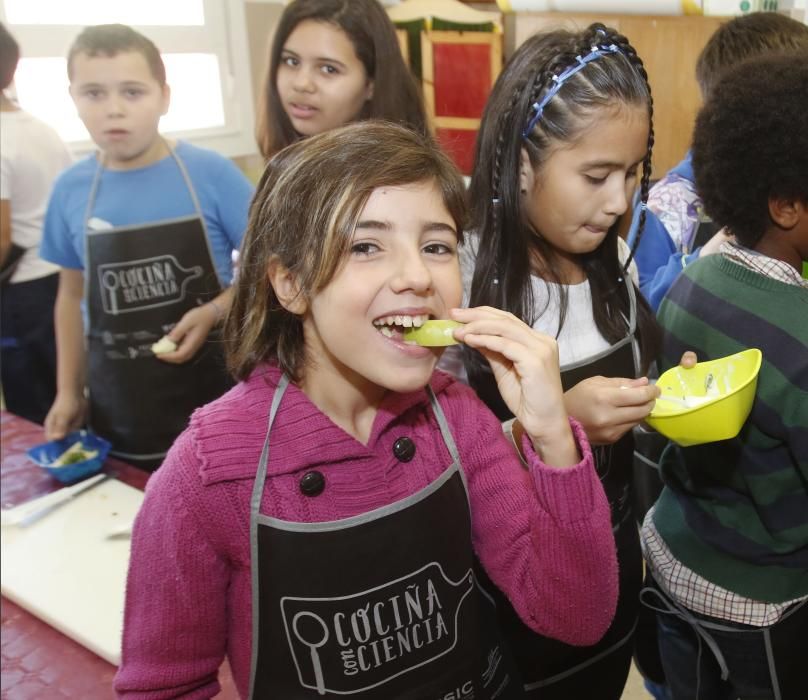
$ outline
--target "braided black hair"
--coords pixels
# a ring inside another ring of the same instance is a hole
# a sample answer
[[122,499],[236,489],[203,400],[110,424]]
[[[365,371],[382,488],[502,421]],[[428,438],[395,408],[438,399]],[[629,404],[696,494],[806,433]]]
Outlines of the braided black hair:
[[[470,187],[472,228],[480,238],[470,295],[470,305],[489,305],[505,309],[532,325],[546,309],[535,309],[530,276],[536,271],[544,280],[559,283],[559,333],[567,311],[567,294],[554,264],[558,253],[531,226],[522,212],[519,172],[523,147],[535,172],[543,165],[553,144],[571,142],[579,135],[581,117],[596,109],[628,104],[648,107],[649,135],[640,184],[641,215],[636,245],[643,231],[651,171],[653,102],[644,65],[626,37],[598,22],[579,32],[560,30],[535,35],[522,44],[511,57],[493,88],[484,112],[477,142],[475,166]],[[622,280],[634,251],[622,266],[618,254],[618,221],[595,251],[581,257],[592,294],[594,319],[599,331],[611,343],[625,336],[630,303]],[[576,64],[577,57],[588,55],[593,47],[613,46],[618,50],[604,54],[567,80],[545,106],[541,117],[523,139],[523,134],[535,112],[533,107],[555,84],[554,77]],[[658,333],[653,314],[638,292],[638,323],[644,370],[650,364],[656,351]]]

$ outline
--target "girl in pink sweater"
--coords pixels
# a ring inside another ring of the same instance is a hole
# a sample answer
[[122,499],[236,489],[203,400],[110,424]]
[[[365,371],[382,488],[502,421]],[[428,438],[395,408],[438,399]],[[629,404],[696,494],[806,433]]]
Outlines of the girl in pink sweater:
[[[392,124],[365,122],[318,135],[284,149],[269,162],[253,203],[227,335],[229,366],[241,383],[220,399],[198,410],[150,483],[134,530],[126,603],[122,663],[114,684],[120,698],[211,698],[218,692],[217,670],[227,655],[242,698],[280,699],[349,696],[364,699],[519,698],[523,690],[499,635],[492,603],[477,587],[477,575],[489,575],[532,630],[579,645],[593,644],[609,626],[616,604],[617,568],[608,507],[583,431],[564,411],[555,342],[506,313],[489,308],[459,309],[462,291],[457,251],[466,214],[462,181],[451,163],[428,139]],[[404,329],[441,317],[462,321],[453,338],[479,350],[488,359],[503,397],[521,425],[520,456],[502,434],[499,423],[468,388],[434,369],[441,351],[405,342]]]

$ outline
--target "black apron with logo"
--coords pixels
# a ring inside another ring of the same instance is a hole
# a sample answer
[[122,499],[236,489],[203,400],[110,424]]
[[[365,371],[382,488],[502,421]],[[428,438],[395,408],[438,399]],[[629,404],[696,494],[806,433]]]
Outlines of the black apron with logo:
[[648,585],[641,590],[641,603],[659,615],[671,615],[678,618],[690,626],[697,641],[699,652],[693,676],[697,679],[694,700],[711,700],[699,686],[699,667],[703,653],[712,656],[720,672],[722,681],[731,681],[732,672],[715,637],[718,632],[723,637],[759,637],[768,669],[772,692],[764,697],[774,700],[804,700],[808,695],[808,676],[801,661],[804,657],[805,633],[808,626],[808,598],[796,603],[785,611],[778,621],[770,625],[759,627],[748,626],[743,628],[722,623],[719,619],[695,614],[676,601],[662,589],[658,582],[651,576]]
[[[568,700],[593,697],[597,687],[597,698],[620,697],[631,657],[631,642],[639,610],[639,593],[642,583],[642,556],[632,506],[632,483],[633,435],[630,431],[614,444],[593,447],[597,471],[610,504],[619,565],[619,599],[615,617],[605,636],[594,646],[576,647],[536,634],[522,623],[513,609],[489,581],[484,584],[496,597],[503,632],[524,682],[528,697]],[[630,279],[625,280],[630,303],[629,329],[625,337],[607,349],[593,356],[561,368],[562,387],[566,391],[581,381],[592,376],[617,377],[636,377],[640,363],[634,338],[636,330],[636,295]],[[471,384],[481,398],[503,421],[512,417],[500,395],[491,371],[469,373]],[[588,686],[592,695],[578,695],[582,686]],[[612,661],[617,653],[622,657],[617,664]]]
[[171,151],[197,211],[193,216],[101,230],[88,230],[98,192],[103,163],[99,163],[91,189],[85,219],[85,293],[89,325],[87,337],[89,401],[89,425],[93,431],[112,442],[112,454],[146,470],[156,468],[196,408],[220,396],[231,384],[225,371],[220,335],[214,328],[196,355],[184,364],[170,364],[157,359],[149,348],[172,328],[187,311],[216,297],[221,291],[209,245],[201,209],[187,171],[178,156]]
[[285,376],[273,395],[269,424],[253,491],[250,518],[253,629],[250,699],[263,700],[349,696],[364,700],[477,700],[522,698],[522,691],[499,639],[493,602],[477,587],[472,565],[471,524],[464,476],[459,466],[459,456],[438,402],[428,388],[433,409],[454,462],[432,484],[402,500],[358,516],[330,522],[300,523],[279,520],[259,513],[264,492],[272,423],[289,380]]

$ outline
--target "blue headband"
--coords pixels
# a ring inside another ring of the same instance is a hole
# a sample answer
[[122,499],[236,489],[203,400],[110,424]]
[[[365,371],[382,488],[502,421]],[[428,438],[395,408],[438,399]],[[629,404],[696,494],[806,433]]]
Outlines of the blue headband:
[[535,112],[531,118],[522,134],[523,139],[527,139],[540,118],[546,105],[557,93],[561,88],[564,82],[584,68],[589,63],[606,54],[622,53],[620,49],[615,43],[610,45],[592,46],[590,53],[583,57],[576,55],[576,63],[571,66],[558,75],[552,77],[554,84],[540,101],[534,103],[531,108]]

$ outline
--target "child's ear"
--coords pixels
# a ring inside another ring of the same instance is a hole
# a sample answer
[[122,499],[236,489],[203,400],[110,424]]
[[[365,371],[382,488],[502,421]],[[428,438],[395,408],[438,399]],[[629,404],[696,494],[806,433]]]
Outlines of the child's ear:
[[164,116],[168,111],[170,106],[171,92],[170,86],[166,83],[162,88],[162,107],[161,116]]
[[769,197],[769,213],[771,218],[779,228],[786,230],[790,230],[796,226],[808,213],[808,203],[799,199],[776,197]]
[[374,94],[375,84],[373,80],[369,80],[366,90],[366,102],[372,99]]
[[533,190],[535,182],[535,173],[526,149],[523,146],[520,150],[520,190],[523,195]]
[[281,305],[288,311],[296,315],[303,315],[307,308],[306,300],[300,291],[300,287],[296,276],[277,259],[279,258],[275,257],[270,260],[267,271],[267,277]]

